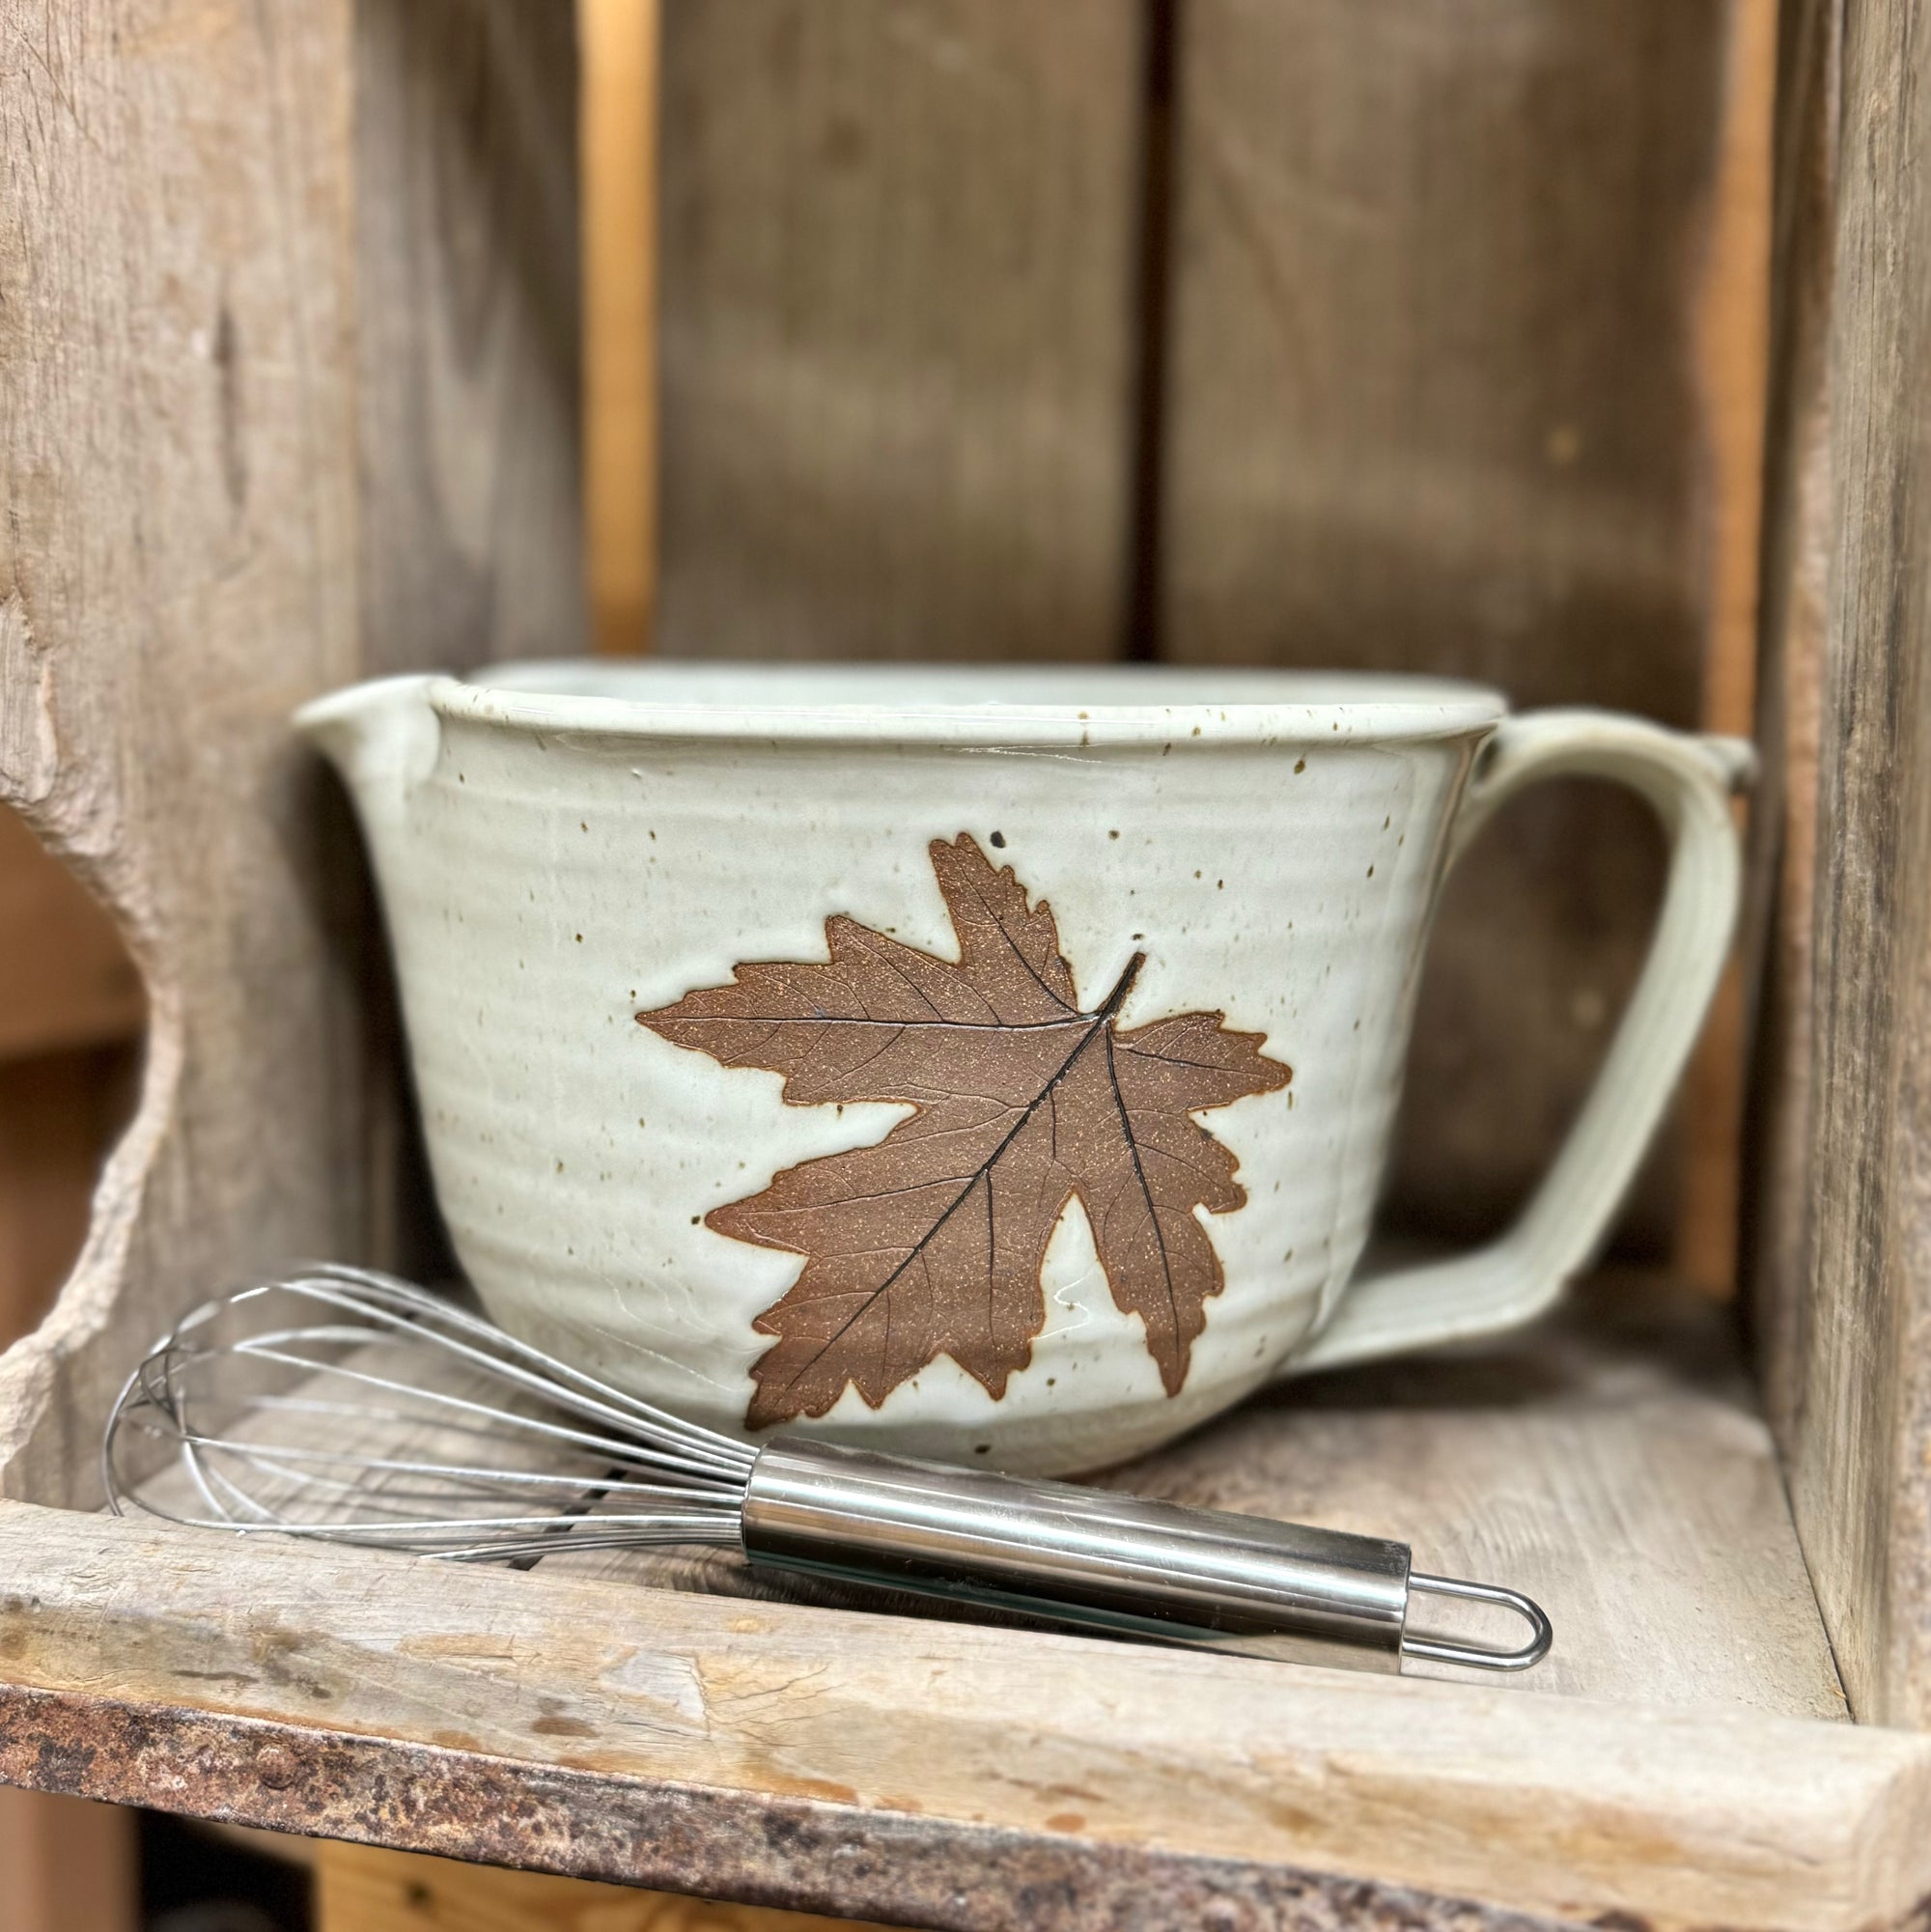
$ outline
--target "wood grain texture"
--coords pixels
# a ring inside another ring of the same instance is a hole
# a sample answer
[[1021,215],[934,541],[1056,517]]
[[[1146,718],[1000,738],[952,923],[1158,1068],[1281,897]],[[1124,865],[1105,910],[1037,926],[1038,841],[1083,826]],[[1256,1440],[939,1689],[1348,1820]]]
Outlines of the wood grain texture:
[[[1597,0],[1552,9],[1528,0],[1460,0],[1443,8],[1357,7],[1344,0],[1193,0],[1180,11],[1161,631],[1166,657],[1458,673],[1498,685],[1521,706],[1589,702],[1694,725],[1715,596],[1705,488],[1711,403],[1694,384],[1698,262],[1721,172],[1729,6]],[[1448,888],[1421,1003],[1389,1208],[1406,1224],[1470,1237],[1495,1229],[1525,1192],[1591,1076],[1638,963],[1657,895],[1658,850],[1638,809],[1579,788],[1551,789],[1497,826]],[[1667,1150],[1649,1162],[1623,1223],[1630,1251],[1666,1253],[1675,1216],[1675,1162]]]
[[1832,325],[1829,355],[1832,477],[1813,922],[1815,1007],[1810,1040],[1807,1274],[1791,1457],[1794,1508],[1854,1708],[1862,1718],[1898,1722],[1931,1722],[1931,399],[1921,378],[1931,350],[1931,25],[1916,8],[1884,0],[1848,0],[1844,7]]
[[[1447,1358],[1337,1374],[1246,1406],[1178,1443],[1096,1479],[1108,1487],[1174,1501],[1391,1537],[1411,1545],[1422,1571],[1513,1582],[1545,1604],[1558,1632],[1554,1652],[1514,1688],[1652,1707],[1744,1708],[1829,1722],[1845,1718],[1844,1700],[1791,1522],[1774,1448],[1741,1372],[1728,1315],[1673,1285],[1610,1275],[1578,1291],[1572,1304],[1517,1340]],[[861,1587],[751,1567],[727,1548],[577,1552],[561,1532],[537,1566],[545,1576],[570,1576],[876,1612],[882,1597]],[[329,1425],[328,1448],[374,1463],[474,1463],[476,1443],[449,1428],[449,1412],[403,1415],[394,1402]],[[356,1358],[356,1369],[463,1401],[501,1401],[503,1390],[458,1362],[373,1346]],[[273,1410],[228,1426],[258,1445],[315,1445],[313,1415]],[[173,1463],[141,1490],[153,1509],[193,1521],[208,1513],[186,1470]],[[272,1458],[246,1480],[259,1501],[312,1519],[318,1502],[279,1478]],[[1481,1622],[1423,1602],[1414,1617],[1462,1635],[1514,1638],[1509,1618]],[[490,1450],[514,1469],[559,1469],[554,1453],[504,1443]],[[958,1607],[894,1593],[888,1607],[925,1619],[971,1615]],[[343,1386],[318,1377],[308,1394],[334,1407]],[[1413,1664],[1411,1673],[1471,1681],[1454,1668]],[[391,1479],[374,1467],[364,1476],[372,1498]]]
[[738,0],[664,11],[661,173],[663,435],[660,643],[680,656],[947,658],[1113,657],[1122,646],[1128,561],[1140,39],[1137,9],[1107,0]]
[[0,805],[0,1061],[132,1038],[145,1023],[146,1002],[139,975],[107,912],[43,848],[17,815]]
[[323,1844],[317,1864],[316,1932],[861,1932],[854,1921],[614,1887],[545,1874],[486,1868],[350,1843]]
[[72,1791],[106,1797],[135,1786],[130,1767],[168,1786],[177,1803],[314,1830],[331,1812],[350,1820],[343,1834],[359,1838],[375,1831],[418,1849],[504,1864],[540,1857],[545,1869],[845,1914],[949,1932],[1007,1932],[1018,1921],[1033,1932],[1192,1932],[1202,1924],[1232,1923],[1263,1932],[1406,1932],[1426,1924],[1465,1932],[1553,1932],[1548,1918],[1381,1883],[1052,1834],[1032,1834],[882,1811],[539,1766],[361,1734],[322,1732],[210,1712],[14,1689],[0,1681],[0,1777],[22,1759],[20,1730],[33,1722],[69,1737],[82,1724],[100,1748],[41,1758],[40,1771]]
[[371,675],[581,651],[589,640],[583,572],[581,449],[582,315],[576,138],[577,60],[573,8],[513,0],[362,0],[356,10],[359,398],[362,475],[361,575],[364,656]]
[[[1653,1706],[1746,1708],[1828,1721],[1844,1719],[1845,1704],[1793,1530],[1775,1450],[1736,1361],[1726,1318],[1674,1286],[1610,1275],[1577,1293],[1576,1304],[1519,1339],[1452,1358],[1334,1375],[1246,1406],[1174,1446],[1100,1478],[1105,1485],[1191,1504],[1312,1523],[1411,1542],[1418,1569],[1514,1583],[1546,1606],[1559,1634],[1551,1659],[1517,1682],[1516,1690]],[[544,1570],[857,1609],[869,1602],[862,1591],[753,1570],[724,1551],[568,1554],[545,1559]],[[1410,1672],[1469,1682],[1466,1672],[1416,1664]],[[943,1613],[904,1599],[919,1614]]]
[[[1,1777],[101,1791],[121,1781],[123,1756],[36,1749],[104,1684],[142,1732],[155,1778],[176,1727],[209,1736],[204,1771],[170,1774],[169,1801],[192,1809],[203,1778],[222,1780],[224,1816],[411,1846],[514,1842],[518,1862],[655,1884],[716,1885],[695,1806],[728,1806],[736,1793],[770,1810],[769,1861],[838,1833],[850,1855],[789,1894],[813,1908],[943,1925],[1088,1925],[1077,1890],[1022,1900],[1004,1889],[1014,1859],[1095,1851],[1122,1872],[1152,1857],[1141,1925],[1198,1925],[1165,1908],[1176,1857],[1291,1875],[1302,1905],[1233,1923],[1329,1923],[1320,1874],[1407,1889],[1421,1922],[1469,1922],[1412,1899],[1412,1890],[1568,1919],[1632,1913],[1654,1923],[1852,1928],[1896,1923],[1930,1889],[1931,1739],[1731,1709],[1665,1710],[1148,1650],[1086,1639],[729,1600],[186,1531],[0,1504]],[[579,1857],[565,1825],[595,1788],[632,1823]],[[333,1806],[335,1764],[365,1795],[387,1749],[394,1768],[371,1809]],[[473,1816],[461,1795],[487,1773],[489,1818]],[[931,1888],[917,1913],[883,1908],[920,1883]],[[737,1893],[778,1903],[773,1884],[733,1883]],[[674,1793],[687,1824],[661,1835]]]
[[143,1105],[105,1174],[86,1251],[48,1322],[0,1361],[0,1490],[56,1497],[86,1494],[100,1406],[169,1298],[260,1256],[358,1240],[356,1097],[323,1077],[352,1042],[353,1021],[329,957],[329,913],[316,899],[312,783],[285,727],[290,704],[357,669],[347,5],[261,14],[121,0],[0,5],[0,794],[115,912],[149,987],[152,1020]]
[[10,803],[116,914],[149,988],[152,1022],[142,1106],[103,1178],[86,1252],[49,1320],[0,1362],[0,1493],[85,1498],[102,1406],[150,1333],[209,1287],[292,1253],[381,1251],[391,1238],[396,1106],[392,1044],[368,1018],[376,943],[344,808],[287,729],[294,704],[375,669],[579,644],[573,51],[567,11],[453,0],[236,13],[171,0],[6,1],[0,8],[0,788]]

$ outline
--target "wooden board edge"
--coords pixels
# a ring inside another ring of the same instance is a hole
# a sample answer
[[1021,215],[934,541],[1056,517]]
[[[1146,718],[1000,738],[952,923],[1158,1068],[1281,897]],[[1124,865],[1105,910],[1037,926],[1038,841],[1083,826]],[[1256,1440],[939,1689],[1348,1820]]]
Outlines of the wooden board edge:
[[1525,1925],[1614,1916],[1659,1928],[1718,1923],[1857,1932],[1908,1923],[1931,1897],[1931,1845],[1918,1828],[1931,1793],[1931,1738],[1727,1711],[1665,1711],[1149,1651],[1102,1642],[444,1567],[424,1589],[419,1566],[388,1554],[263,1543],[0,1503],[0,1779],[199,1815],[586,1877],[969,1932],[1017,1922],[1069,1932],[1114,1924],[1131,1902],[1136,1926]]
[[375,1736],[329,1731],[219,1713],[0,1685],[0,1781],[105,1801],[144,1804],[226,1822],[624,1885],[957,1932],[1000,1932],[1018,1922],[1041,1932],[1101,1932],[1130,1919],[1142,1932],[1201,1927],[1286,1926],[1396,1932],[1438,1926],[1463,1932],[1535,1932],[1554,1920],[1355,1879],[833,1804],[570,1770]]

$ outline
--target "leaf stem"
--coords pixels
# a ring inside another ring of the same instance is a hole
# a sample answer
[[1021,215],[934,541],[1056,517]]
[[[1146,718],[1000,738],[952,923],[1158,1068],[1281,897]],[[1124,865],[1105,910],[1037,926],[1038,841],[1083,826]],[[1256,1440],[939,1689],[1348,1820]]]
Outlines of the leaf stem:
[[1092,1017],[1103,1022],[1112,1019],[1122,1006],[1146,960],[1145,951],[1136,951],[1132,957],[1119,978],[1102,1005]]

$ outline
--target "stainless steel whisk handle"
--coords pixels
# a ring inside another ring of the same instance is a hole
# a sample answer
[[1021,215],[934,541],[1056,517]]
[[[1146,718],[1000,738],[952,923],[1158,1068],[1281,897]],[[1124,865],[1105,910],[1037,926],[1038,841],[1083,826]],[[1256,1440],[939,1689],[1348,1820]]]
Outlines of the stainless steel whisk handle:
[[[1413,1574],[1408,1546],[1388,1540],[1194,1508],[1048,1481],[968,1470],[795,1439],[777,1439],[758,1453],[743,1499],[740,1536],[750,1562],[1016,1610],[1109,1634],[1280,1660],[1396,1672],[1405,1655],[1505,1671],[1541,1662],[1553,1640],[1548,1617],[1527,1597],[1497,1586]],[[1415,1592],[1471,1598],[1507,1607],[1530,1625],[1530,1639],[1515,1651],[1409,1635],[1406,1621]]]

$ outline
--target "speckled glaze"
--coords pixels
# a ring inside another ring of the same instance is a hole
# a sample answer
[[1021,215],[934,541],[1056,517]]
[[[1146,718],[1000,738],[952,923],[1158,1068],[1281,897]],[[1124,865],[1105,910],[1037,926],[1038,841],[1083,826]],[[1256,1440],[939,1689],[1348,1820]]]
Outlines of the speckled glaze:
[[[374,849],[439,1199],[464,1267],[493,1316],[514,1331],[705,1425],[742,1431],[753,1363],[770,1342],[751,1326],[799,1273],[800,1260],[708,1229],[706,1213],[765,1187],[781,1167],[882,1138],[908,1109],[894,1105],[789,1106],[776,1073],[721,1066],[633,1022],[753,961],[824,959],[826,917],[838,912],[942,957],[957,957],[927,845],[968,832],[1051,909],[1084,1005],[1146,953],[1121,1023],[1213,1008],[1295,1069],[1293,1083],[1202,1117],[1238,1161],[1247,1205],[1205,1219],[1225,1275],[1179,1394],[1167,1396],[1136,1325],[1113,1306],[1078,1203],[1063,1215],[1046,1256],[1047,1325],[999,1401],[942,1356],[872,1411],[853,1388],[811,1432],[915,1453],[1046,1472],[1093,1469],[1171,1438],[1286,1369],[1508,1324],[1536,1311],[1591,1247],[1665,1099],[1716,978],[1735,906],[1735,842],[1723,800],[1738,756],[1632,721],[1572,714],[1511,721],[1496,694],[1447,684],[1245,672],[645,665],[506,666],[482,686],[425,676],[362,686],[306,708],[298,721],[344,772]],[[1676,958],[1665,928],[1604,1079],[1593,1174],[1545,1188],[1560,1226],[1474,1256],[1351,1292],[1386,1146],[1429,918],[1451,854],[1482,813],[1525,777],[1581,769],[1622,778],[1651,796],[1677,837]]]

